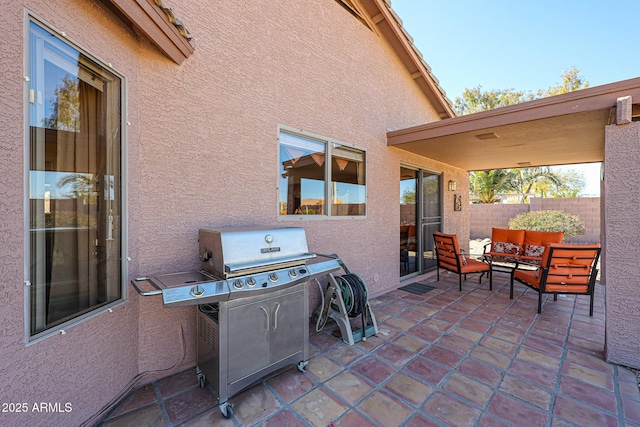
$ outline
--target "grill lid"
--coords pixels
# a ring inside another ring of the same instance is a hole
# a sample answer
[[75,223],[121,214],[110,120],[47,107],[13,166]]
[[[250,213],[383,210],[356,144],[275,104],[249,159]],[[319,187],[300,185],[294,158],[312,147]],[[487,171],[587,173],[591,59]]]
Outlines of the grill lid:
[[222,277],[227,278],[280,268],[302,265],[309,259],[314,258],[315,254],[309,254],[304,228],[299,227],[269,228],[236,228],[212,230],[208,229],[201,229],[199,233],[200,258],[202,263],[202,269],[212,274]]

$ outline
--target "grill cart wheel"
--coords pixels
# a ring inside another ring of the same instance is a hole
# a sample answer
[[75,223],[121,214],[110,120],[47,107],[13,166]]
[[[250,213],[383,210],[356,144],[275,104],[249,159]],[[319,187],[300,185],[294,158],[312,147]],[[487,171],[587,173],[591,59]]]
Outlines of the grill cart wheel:
[[298,371],[303,373],[307,371],[305,369],[308,363],[308,361],[300,361],[297,365],[297,367]]
[[204,375],[200,376],[198,376],[198,382],[199,388],[204,389],[205,387],[205,385],[206,379]]
[[230,406],[228,402],[225,402],[221,404],[220,403],[219,408],[224,418],[228,419],[233,417],[233,409],[231,405]]

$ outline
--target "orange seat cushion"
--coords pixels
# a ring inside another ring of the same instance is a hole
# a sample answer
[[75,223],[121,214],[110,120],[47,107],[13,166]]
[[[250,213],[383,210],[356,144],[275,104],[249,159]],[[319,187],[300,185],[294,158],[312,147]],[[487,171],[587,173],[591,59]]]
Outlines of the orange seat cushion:
[[[503,242],[515,244],[522,248],[524,244],[525,238],[525,230],[513,230],[497,228],[492,228],[492,244],[495,242]],[[493,251],[493,245],[492,248]]]

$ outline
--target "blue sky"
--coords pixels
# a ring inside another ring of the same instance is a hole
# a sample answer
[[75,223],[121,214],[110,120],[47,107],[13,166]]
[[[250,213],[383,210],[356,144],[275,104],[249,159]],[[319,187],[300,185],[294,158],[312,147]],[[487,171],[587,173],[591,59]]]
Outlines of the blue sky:
[[[392,7],[403,21],[403,25],[411,36],[451,101],[462,94],[463,90],[481,85],[483,89],[512,89],[530,91],[557,85],[563,71],[575,66],[591,87],[640,76],[640,48],[636,42],[637,32],[635,23],[640,14],[640,0],[538,0],[534,1],[492,0],[392,0]],[[584,195],[599,195],[600,164],[573,168],[583,172],[587,185]]]

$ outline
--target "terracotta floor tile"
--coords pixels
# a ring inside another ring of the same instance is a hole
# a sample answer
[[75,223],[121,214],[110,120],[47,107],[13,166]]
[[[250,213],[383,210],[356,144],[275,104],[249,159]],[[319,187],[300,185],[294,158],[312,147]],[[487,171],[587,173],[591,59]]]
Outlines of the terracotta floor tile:
[[419,305],[414,307],[413,306],[412,310],[417,311],[421,313],[425,316],[432,316],[438,312],[439,308],[433,306],[425,305]]
[[487,333],[487,334],[496,338],[504,340],[516,344],[520,344],[524,338],[523,334],[515,331],[507,330],[496,327],[492,327]]
[[149,404],[157,400],[155,388],[152,383],[141,387],[131,392],[124,400],[120,402],[117,408],[108,415],[108,419],[125,413]]
[[469,329],[458,326],[455,326],[449,330],[448,329],[447,335],[450,335],[458,337],[474,343],[478,342],[483,336],[481,333],[474,331],[469,330]]
[[481,418],[476,427],[509,427],[509,424],[487,413],[484,413]]
[[408,333],[428,342],[433,342],[437,340],[442,334],[442,332],[432,329],[422,325],[416,325],[408,330]]
[[442,335],[435,343],[435,344],[442,347],[456,352],[461,354],[465,354],[469,352],[471,348],[475,345],[474,343],[458,337],[450,335]]
[[549,410],[552,398],[551,392],[522,379],[511,375],[506,375],[503,379],[498,389],[507,395],[520,399],[545,411]]
[[391,364],[397,368],[401,368],[403,366],[411,359],[415,357],[415,353],[409,351],[399,346],[392,344],[386,344],[375,351],[375,354],[379,357],[387,361]]
[[620,380],[619,379],[618,384],[622,396],[631,400],[640,402],[640,394],[638,386],[635,381],[631,382]]
[[543,340],[533,337],[529,336],[524,339],[523,345],[527,347],[541,352],[550,356],[560,358],[562,355],[564,350],[562,346]]
[[555,372],[559,370],[560,366],[560,359],[547,355],[536,350],[530,349],[525,347],[521,347],[516,357],[516,359],[541,366],[551,371]]
[[618,420],[613,416],[605,413],[594,408],[580,403],[562,396],[558,396],[555,401],[553,414],[558,417],[582,427],[618,427]]
[[358,362],[353,365],[352,369],[361,374],[370,380],[375,384],[379,384],[383,382],[395,372],[395,369],[387,364],[372,357],[368,357],[363,360]]
[[305,395],[292,404],[292,408],[309,422],[315,426],[324,427],[328,425],[342,415],[347,410],[346,406],[321,388],[318,388]]
[[427,418],[420,414],[417,414],[411,418],[403,427],[439,427],[439,424],[436,422]]
[[304,427],[305,423],[292,412],[289,410],[284,410],[270,417],[266,420],[256,425],[256,427]]
[[454,373],[447,377],[442,387],[446,390],[479,407],[483,408],[492,396],[493,394],[493,389],[479,382],[458,373]]
[[157,405],[150,405],[140,409],[132,411],[124,415],[109,420],[102,424],[103,427],[118,427],[141,426],[166,427],[167,425],[161,410],[160,406],[156,404]]
[[351,372],[345,371],[332,378],[324,384],[326,388],[332,391],[351,405],[353,405],[373,389],[373,387],[365,380]]
[[372,337],[368,337],[366,341],[360,341],[355,344],[357,347],[366,352],[369,352],[386,342],[377,336],[370,336]]
[[187,389],[195,387],[198,385],[195,367],[194,369],[190,369],[162,379],[158,380],[156,384],[163,398],[182,392]]
[[405,331],[414,326],[414,322],[409,321],[401,318],[399,317],[391,317],[384,322],[384,325],[388,325],[388,326],[397,330],[404,331]]
[[558,377],[556,372],[552,372],[539,366],[535,365],[516,359],[512,363],[508,371],[509,374],[521,377],[536,383],[545,388],[552,390],[555,388]]
[[486,333],[491,327],[491,325],[466,319],[463,319],[459,324],[463,327],[482,334]]
[[512,356],[514,355],[517,349],[517,345],[508,341],[506,341],[489,336],[485,336],[480,342],[480,345],[505,354]]
[[411,372],[420,378],[436,386],[450,371],[443,367],[441,367],[422,357],[417,357],[407,364],[404,368],[408,371]]
[[629,369],[622,366],[618,366],[617,368],[617,372],[618,378],[625,381],[632,382],[637,381],[636,373]]
[[598,371],[569,362],[565,362],[562,368],[562,373],[579,380],[610,391],[613,391],[613,382],[612,377],[602,372]]
[[455,367],[459,363],[463,356],[455,352],[434,344],[429,347],[420,354],[426,358],[451,368]]
[[316,382],[307,374],[299,372],[296,368],[292,368],[268,380],[267,382],[285,402],[291,402],[316,386]]
[[496,393],[492,399],[487,409],[489,413],[514,425],[537,426],[542,426],[546,425],[547,419],[547,415],[543,412],[536,408],[500,393]]
[[579,381],[567,376],[561,378],[559,391],[568,396],[584,403],[590,406],[594,406],[608,411],[614,414],[617,414],[617,404],[615,394],[604,389]]
[[385,388],[391,392],[399,396],[417,406],[421,405],[429,394],[433,391],[432,387],[417,380],[403,373],[399,373],[386,383]]
[[503,374],[502,371],[471,358],[467,358],[461,362],[461,363],[457,368],[458,371],[466,375],[492,387],[497,386],[501,379]]
[[202,389],[196,387],[191,389],[163,401],[168,416],[172,424],[176,425],[190,419],[203,412],[213,405],[217,404],[217,400],[211,391],[207,388]]
[[415,324],[419,323],[429,317],[426,314],[419,311],[414,307],[414,308],[407,310],[397,315],[401,318],[409,321]]
[[436,314],[432,316],[433,318],[441,320],[451,324],[455,324],[462,320],[465,316],[462,314],[452,312],[443,310]]
[[614,371],[614,366],[608,363],[604,360],[604,356],[595,356],[591,354],[578,351],[574,349],[569,349],[566,356],[566,360],[573,363],[583,366],[606,373],[611,375]]
[[503,370],[507,369],[511,361],[510,357],[508,356],[485,347],[481,346],[474,348],[470,354],[472,357],[485,362],[493,365]]
[[330,349],[327,353],[340,362],[346,365],[349,365],[359,358],[363,357],[366,353],[357,346],[351,346],[345,343],[340,344]]
[[[212,426],[221,427],[234,427],[235,425],[233,418],[224,418],[221,412],[217,406],[214,407],[199,415],[192,419],[187,421],[179,426],[182,427],[208,427]],[[130,427],[141,427],[145,424],[140,424]]]
[[427,413],[450,425],[458,427],[473,426],[483,413],[479,410],[471,406],[464,403],[457,399],[440,392],[436,392],[430,397],[422,408]]
[[323,382],[336,375],[336,374],[344,369],[344,367],[334,361],[323,355],[319,355],[311,359],[306,367],[306,371],[319,381]]
[[350,410],[347,412],[336,421],[333,423],[335,427],[377,427],[372,423],[357,412],[353,410]]
[[385,392],[377,391],[363,400],[356,408],[367,415],[382,426],[399,426],[410,416],[412,412],[410,408]]
[[624,418],[633,422],[640,424],[640,402],[630,399],[622,398],[622,403]]
[[422,325],[426,326],[433,329],[443,332],[445,332],[453,326],[451,323],[441,320],[434,318],[428,318],[422,322]]
[[404,334],[397,337],[393,340],[393,343],[408,350],[409,351],[416,354],[424,350],[430,344],[414,336],[408,334]]
[[314,334],[309,337],[309,343],[322,351],[325,351],[342,340],[327,332],[323,332],[318,333]]

